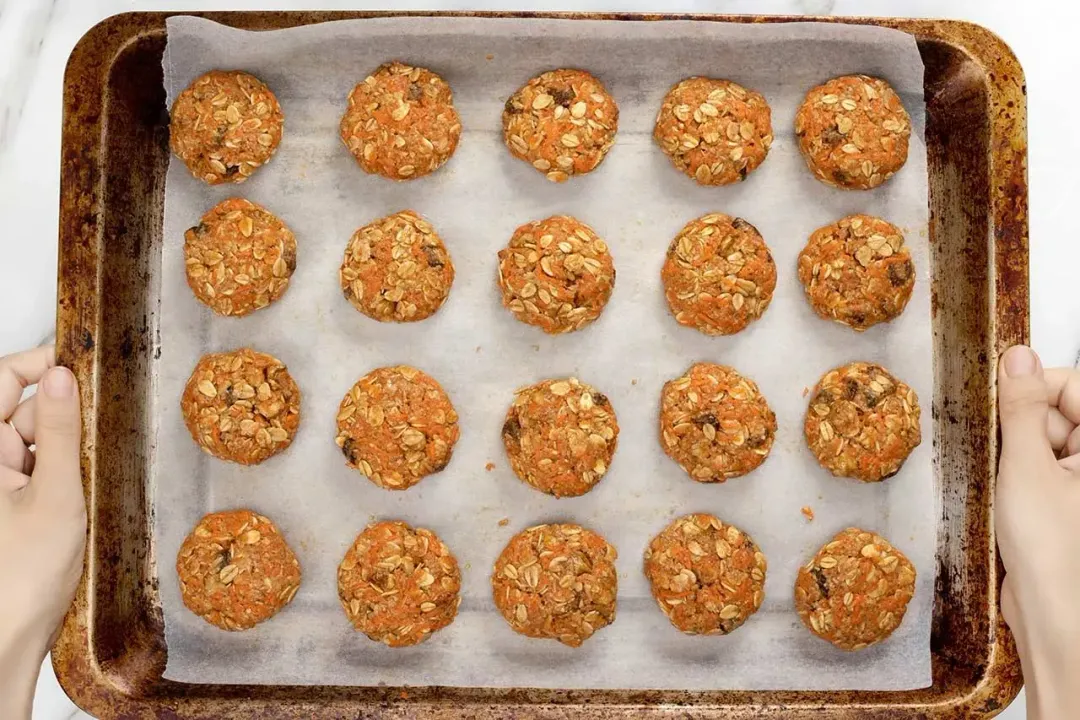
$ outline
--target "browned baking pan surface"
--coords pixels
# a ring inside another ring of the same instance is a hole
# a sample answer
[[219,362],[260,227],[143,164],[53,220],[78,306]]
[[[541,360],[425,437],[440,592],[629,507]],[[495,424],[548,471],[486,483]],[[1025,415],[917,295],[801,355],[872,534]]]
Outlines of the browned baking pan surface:
[[[958,718],[994,715],[1013,698],[1022,683],[1015,648],[997,610],[1000,575],[992,529],[997,440],[993,358],[1000,349],[1028,339],[1025,85],[1019,64],[1000,39],[976,25],[945,21],[822,18],[821,22],[856,22],[897,28],[915,35],[924,60],[933,266],[933,317],[936,384],[933,401],[934,441],[941,491],[933,635],[933,686],[904,692],[657,691],[191,685],[162,680],[166,656],[146,485],[151,455],[152,356],[155,346],[168,128],[161,68],[167,14],[137,13],[112,17],[90,31],[72,53],[65,81],[61,198],[58,336],[60,359],[75,370],[82,385],[85,428],[83,466],[90,520],[87,573],[53,656],[58,678],[78,705],[102,718],[275,718],[552,717],[581,718],[698,717],[721,718],[762,717]],[[204,17],[243,29],[275,29],[331,20],[377,17],[379,13],[267,13],[203,13]],[[805,18],[735,16],[545,15],[602,19],[786,22]]]

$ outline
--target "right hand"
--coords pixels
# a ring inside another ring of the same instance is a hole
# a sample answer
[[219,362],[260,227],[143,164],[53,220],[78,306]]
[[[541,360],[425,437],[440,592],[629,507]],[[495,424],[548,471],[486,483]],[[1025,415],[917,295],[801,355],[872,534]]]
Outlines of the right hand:
[[1027,688],[1029,718],[1051,719],[1075,717],[1080,713],[1080,559],[1080,372],[1072,369],[1044,370],[1038,357],[1028,348],[1020,346],[1009,349],[1001,358],[998,375],[999,410],[1001,425],[1001,450],[995,508],[997,540],[1006,572],[1002,593],[1002,612],[1016,639]]

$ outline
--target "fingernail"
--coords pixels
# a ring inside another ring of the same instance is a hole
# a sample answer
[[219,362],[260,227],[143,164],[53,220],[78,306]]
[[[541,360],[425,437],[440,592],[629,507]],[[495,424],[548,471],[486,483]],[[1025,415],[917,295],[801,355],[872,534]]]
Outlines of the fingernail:
[[1025,346],[1015,346],[1006,351],[1004,358],[1004,368],[1007,375],[1011,378],[1018,378],[1032,375],[1037,371],[1038,365],[1038,359],[1034,352],[1029,348]]
[[74,393],[75,387],[75,380],[73,375],[67,368],[61,367],[56,367],[49,370],[45,375],[41,383],[42,389],[46,396],[57,399],[62,399],[71,397]]

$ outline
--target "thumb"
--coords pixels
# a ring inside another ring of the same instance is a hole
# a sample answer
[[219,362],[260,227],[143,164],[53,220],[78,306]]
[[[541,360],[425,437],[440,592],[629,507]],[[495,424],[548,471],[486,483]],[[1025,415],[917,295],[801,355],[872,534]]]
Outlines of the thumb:
[[30,487],[36,495],[45,495],[54,498],[77,497],[81,503],[82,497],[80,462],[81,427],[80,406],[77,383],[72,373],[66,368],[58,366],[48,370],[40,382],[35,400],[35,433],[36,455],[33,477]]
[[1047,388],[1041,362],[1036,354],[1027,346],[1014,346],[1003,354],[999,365],[998,380],[998,402],[1002,439],[1002,461],[1013,460],[1026,464],[1033,460],[1054,459],[1048,433],[1048,412]]

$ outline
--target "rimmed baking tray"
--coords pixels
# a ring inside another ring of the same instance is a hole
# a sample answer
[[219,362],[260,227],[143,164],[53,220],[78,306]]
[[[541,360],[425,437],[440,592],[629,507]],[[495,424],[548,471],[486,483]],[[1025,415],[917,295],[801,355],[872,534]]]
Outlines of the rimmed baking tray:
[[[65,76],[61,182],[58,355],[80,378],[85,429],[82,462],[89,517],[87,571],[52,657],[60,683],[79,706],[102,718],[397,718],[504,717],[617,718],[672,717],[954,718],[991,716],[1008,704],[1022,684],[1014,643],[999,614],[1000,569],[993,533],[993,487],[996,479],[997,437],[994,359],[1000,349],[1028,339],[1026,122],[1023,70],[1006,45],[988,30],[958,21],[811,17],[814,21],[859,23],[897,28],[915,35],[924,60],[933,266],[932,304],[935,354],[934,447],[941,492],[932,647],[934,684],[926,689],[898,692],[554,690],[477,688],[190,685],[161,679],[166,657],[146,482],[150,465],[152,368],[156,331],[168,131],[161,68],[167,13],[133,13],[111,17],[89,31],[73,50]],[[319,12],[196,13],[223,24],[253,30],[410,13]],[[793,22],[805,17],[673,15],[476,13],[423,13],[449,16],[724,22]]]

